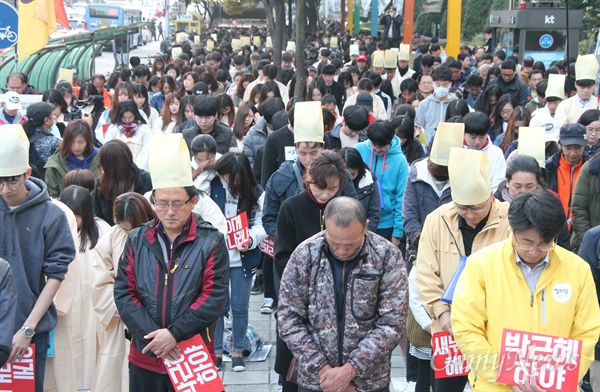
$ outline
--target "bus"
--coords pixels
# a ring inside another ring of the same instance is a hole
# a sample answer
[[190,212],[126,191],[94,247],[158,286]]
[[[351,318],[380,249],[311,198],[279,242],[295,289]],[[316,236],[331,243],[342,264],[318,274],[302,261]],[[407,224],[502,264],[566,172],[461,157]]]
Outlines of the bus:
[[[87,5],[85,15],[85,26],[87,31],[94,31],[100,28],[126,26],[142,22],[142,10],[135,8],[122,6],[118,4],[102,3],[91,3]],[[141,29],[130,35],[130,48],[135,48],[142,43],[142,38]]]

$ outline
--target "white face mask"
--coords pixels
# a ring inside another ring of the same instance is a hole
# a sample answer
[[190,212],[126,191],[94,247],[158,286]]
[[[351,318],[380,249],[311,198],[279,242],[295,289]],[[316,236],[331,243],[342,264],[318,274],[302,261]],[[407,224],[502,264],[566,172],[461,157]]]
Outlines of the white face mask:
[[441,87],[435,87],[434,90],[435,95],[440,98],[443,98],[448,95],[450,89],[449,87],[445,87],[439,86]]

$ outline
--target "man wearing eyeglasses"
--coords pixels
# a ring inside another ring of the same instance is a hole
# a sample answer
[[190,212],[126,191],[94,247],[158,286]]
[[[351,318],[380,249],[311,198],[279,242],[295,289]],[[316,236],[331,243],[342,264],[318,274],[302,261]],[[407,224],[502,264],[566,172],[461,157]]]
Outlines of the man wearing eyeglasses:
[[10,347],[9,363],[22,358],[26,353],[30,344],[35,344],[35,390],[39,392],[43,391],[47,352],[50,341],[50,333],[57,325],[57,311],[53,301],[76,254],[73,238],[64,212],[57,206],[51,202],[44,182],[31,176],[32,170],[29,165],[29,141],[20,125],[2,125],[0,129],[1,138],[0,149],[0,257],[9,262],[14,278],[16,293],[16,318],[8,330],[2,325],[0,335],[9,335]]
[[151,201],[156,211],[157,219],[131,231],[123,252],[115,282],[114,297],[119,314],[133,337],[129,357],[130,391],[161,391],[174,390],[163,363],[163,359],[176,360],[181,356],[177,343],[200,334],[214,359],[212,337],[216,321],[223,311],[229,284],[229,257],[223,234],[192,211],[198,199],[193,184],[186,145],[181,134],[153,136],[150,148],[150,171],[154,188]]
[[594,358],[594,347],[600,334],[600,312],[596,296],[594,282],[589,266],[580,257],[554,244],[555,239],[566,223],[565,213],[559,200],[547,190],[541,189],[533,193],[523,193],[511,203],[508,214],[512,235],[504,241],[482,250],[469,257],[454,294],[451,320],[455,338],[461,350],[471,365],[471,382],[477,376],[477,389],[488,391],[543,391],[534,379],[514,386],[496,383],[500,348],[504,329],[509,329],[581,340],[579,380],[584,376]]
[[[509,227],[507,216],[509,204],[495,199],[490,191],[490,162],[482,151],[452,147],[448,165],[452,202],[443,205],[427,216],[422,231],[416,263],[417,272],[416,279],[421,302],[432,319],[432,333],[443,331],[453,332],[453,323],[451,323],[451,309],[452,295],[446,291],[460,263],[473,253],[485,247],[506,239],[509,235]],[[434,390],[448,392],[462,392],[467,382],[467,376],[462,377],[440,378],[433,380]]]
[[593,94],[596,83],[596,75],[599,69],[599,65],[594,54],[587,55],[578,56],[575,66],[575,74],[576,78],[575,83],[577,94],[562,101],[558,106],[556,110],[555,117],[557,125],[561,126],[567,123],[575,123],[586,110],[598,108],[598,98]]

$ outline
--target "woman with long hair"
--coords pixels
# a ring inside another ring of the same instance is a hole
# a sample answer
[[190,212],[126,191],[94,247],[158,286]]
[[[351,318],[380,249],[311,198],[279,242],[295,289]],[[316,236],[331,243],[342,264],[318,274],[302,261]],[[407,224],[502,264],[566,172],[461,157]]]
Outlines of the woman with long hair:
[[163,57],[159,55],[154,58],[151,70],[151,77],[156,76],[160,77],[163,76],[165,71],[166,65],[165,61]]
[[216,98],[218,111],[217,112],[217,119],[224,124],[233,127],[235,119],[237,109],[234,104],[232,99],[229,95],[225,94],[221,94]]
[[477,100],[474,105],[474,109],[477,111],[481,111],[489,117],[491,116],[494,109],[498,100],[502,95],[500,88],[496,85],[493,85],[486,89],[481,100]]
[[518,132],[520,127],[528,127],[531,119],[531,115],[528,109],[522,106],[516,106],[509,118],[507,127],[506,131],[497,137],[494,144],[500,147],[503,151],[505,153],[509,146],[513,141],[518,139]]
[[166,76],[162,76],[158,84],[160,93],[153,94],[150,100],[150,105],[156,109],[159,113],[161,111],[164,104],[165,99],[168,94],[177,90],[177,85],[174,78],[168,75],[164,75]]
[[400,138],[402,151],[406,158],[409,165],[416,160],[425,156],[425,151],[420,141],[414,137],[415,132],[414,119],[408,115],[402,115],[394,118],[392,121],[395,130],[395,134]]
[[55,105],[54,114],[56,115],[57,119],[56,123],[50,130],[54,135],[60,138],[62,136],[67,124],[64,116],[69,113],[69,107],[66,101],[63,96],[58,90],[54,89],[47,89],[42,96],[42,101],[48,103]]
[[351,174],[353,184],[359,200],[365,209],[369,223],[368,229],[376,233],[380,218],[381,208],[379,190],[375,176],[369,169],[356,149],[349,147],[345,147],[338,151],[345,163],[347,171]]
[[185,73],[182,77],[182,81],[181,86],[177,92],[177,93],[181,99],[187,95],[194,95],[194,85],[200,81],[200,77],[196,72],[190,71]]
[[509,120],[514,110],[518,105],[517,101],[509,94],[503,94],[498,100],[494,108],[490,117],[491,122],[491,126],[488,134],[492,142],[494,142],[496,138],[507,130]]
[[142,169],[147,170],[148,166],[150,138],[152,132],[146,121],[141,115],[139,110],[133,101],[129,100],[125,100],[119,104],[118,109],[112,112],[110,118],[110,124],[105,135],[105,143],[115,138],[122,140],[130,148],[133,155],[134,162]]
[[99,151],[98,157],[101,170],[100,176],[96,182],[93,198],[95,215],[102,219],[111,225],[114,225],[112,209],[115,199],[120,195],[131,191],[142,194],[153,189],[150,174],[146,171],[141,169],[135,165],[131,151],[125,143],[118,139],[114,139],[107,142]]
[[101,237],[95,248],[95,256],[92,268],[91,297],[94,311],[100,325],[100,341],[94,379],[91,390],[98,391],[127,391],[129,387],[129,382],[126,357],[129,349],[129,343],[124,334],[125,326],[118,313],[114,300],[114,284],[120,258],[130,231],[155,218],[155,214],[149,202],[140,194],[133,192],[128,192],[117,197],[111,212],[111,220],[116,223]]
[[154,108],[149,105],[148,94],[148,90],[144,84],[134,84],[133,87],[133,102],[137,105],[138,109],[146,115],[145,119],[152,130],[154,125],[159,117],[159,112]]
[[98,150],[94,145],[90,126],[85,122],[81,120],[75,120],[70,122],[65,130],[62,141],[58,149],[48,160],[45,166],[46,171],[45,180],[48,187],[48,191],[51,197],[58,198],[63,190],[63,178],[70,170],[85,169],[89,169],[97,179],[99,175],[98,158]]
[[[126,100],[134,100],[133,86],[128,82],[123,82],[116,86],[111,105],[112,106],[105,110],[99,120],[95,129],[95,138],[102,144],[105,142],[105,135],[111,122],[110,118],[112,112],[117,111],[120,103]],[[142,111],[143,115],[142,115],[147,122],[147,115]]]
[[266,100],[269,98],[281,98],[280,90],[277,84],[273,81],[269,81],[262,84],[262,88],[261,89],[259,98],[258,107]]
[[244,140],[246,135],[250,129],[255,123],[256,114],[258,113],[258,109],[250,102],[242,102],[239,107],[237,111],[233,125],[233,132],[236,137],[237,142],[239,150],[243,150]]
[[78,284],[71,311],[73,346],[76,374],[79,381],[77,387],[85,389],[91,388],[95,370],[98,351],[97,342],[98,323],[90,295],[91,291],[92,269],[95,257],[94,249],[99,239],[111,227],[104,221],[95,217],[92,202],[92,197],[88,190],[74,184],[64,189],[59,199],[74,213],[77,222],[79,251],[77,259],[79,266],[79,275]]
[[322,78],[317,78],[311,82],[308,86],[307,91],[307,97],[309,97],[311,101],[316,101],[320,102],[323,96],[327,95],[327,89],[325,83]]
[[243,103],[243,97],[245,93],[245,91],[248,86],[254,79],[250,73],[246,73],[240,78],[239,82],[236,87],[235,93],[232,99],[234,103],[238,108],[242,101]]
[[[211,181],[209,194],[214,202],[219,206],[225,217],[229,219],[241,214],[246,214],[249,230],[249,243],[242,245],[228,244],[230,265],[231,291],[230,299],[232,314],[233,344],[232,361],[232,370],[238,372],[246,370],[242,356],[248,324],[248,314],[250,293],[254,271],[261,259],[261,254],[259,245],[267,236],[262,224],[262,208],[264,197],[264,192],[256,180],[248,159],[242,152],[230,152],[223,155],[214,165],[214,170],[218,175]],[[215,331],[215,342],[214,346],[217,357],[217,369],[222,365],[224,320],[222,315],[217,324]]]
[[178,114],[177,119],[177,126],[181,124],[194,119],[194,101],[197,96],[185,96],[180,102]]
[[252,103],[258,107],[260,102],[260,98],[262,89],[264,84],[256,84],[252,89],[250,93],[250,95],[248,101]]
[[[278,277],[282,276],[288,261],[292,253],[300,243],[325,229],[323,217],[324,210],[328,203],[344,189],[347,180],[346,167],[340,155],[336,152],[329,150],[321,150],[306,171],[303,180],[306,191],[298,195],[293,196],[282,203],[278,217],[274,254],[274,264]],[[278,374],[285,376],[293,356],[284,341],[278,337],[275,369]],[[294,384],[290,384],[286,381],[283,386],[284,390],[293,390]]]
[[179,115],[181,106],[180,104],[181,98],[177,93],[169,93],[166,98],[165,103],[159,117],[155,123],[151,133],[156,134],[162,134],[173,133],[174,129],[177,124],[177,120]]

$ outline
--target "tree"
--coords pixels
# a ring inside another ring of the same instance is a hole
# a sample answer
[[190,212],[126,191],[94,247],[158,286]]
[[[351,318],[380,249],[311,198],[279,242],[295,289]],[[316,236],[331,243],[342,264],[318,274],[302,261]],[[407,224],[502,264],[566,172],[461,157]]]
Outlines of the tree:
[[488,18],[492,1],[493,0],[463,0],[462,29],[462,38],[466,41],[472,40],[476,35],[481,33],[488,24]]
[[306,74],[305,53],[303,49],[305,44],[306,17],[307,5],[305,0],[296,0],[296,81],[294,95],[297,99],[302,99],[306,90]]
[[241,15],[245,12],[255,9],[259,2],[259,0],[246,0],[242,1],[236,0],[221,0],[220,4],[222,8],[227,14],[232,15]]
[[[281,63],[282,53],[284,46],[287,42],[286,29],[286,19],[284,2],[280,0],[261,0],[266,10],[268,24],[273,46],[273,58],[274,64],[280,66]],[[278,73],[278,80],[282,76]]]

